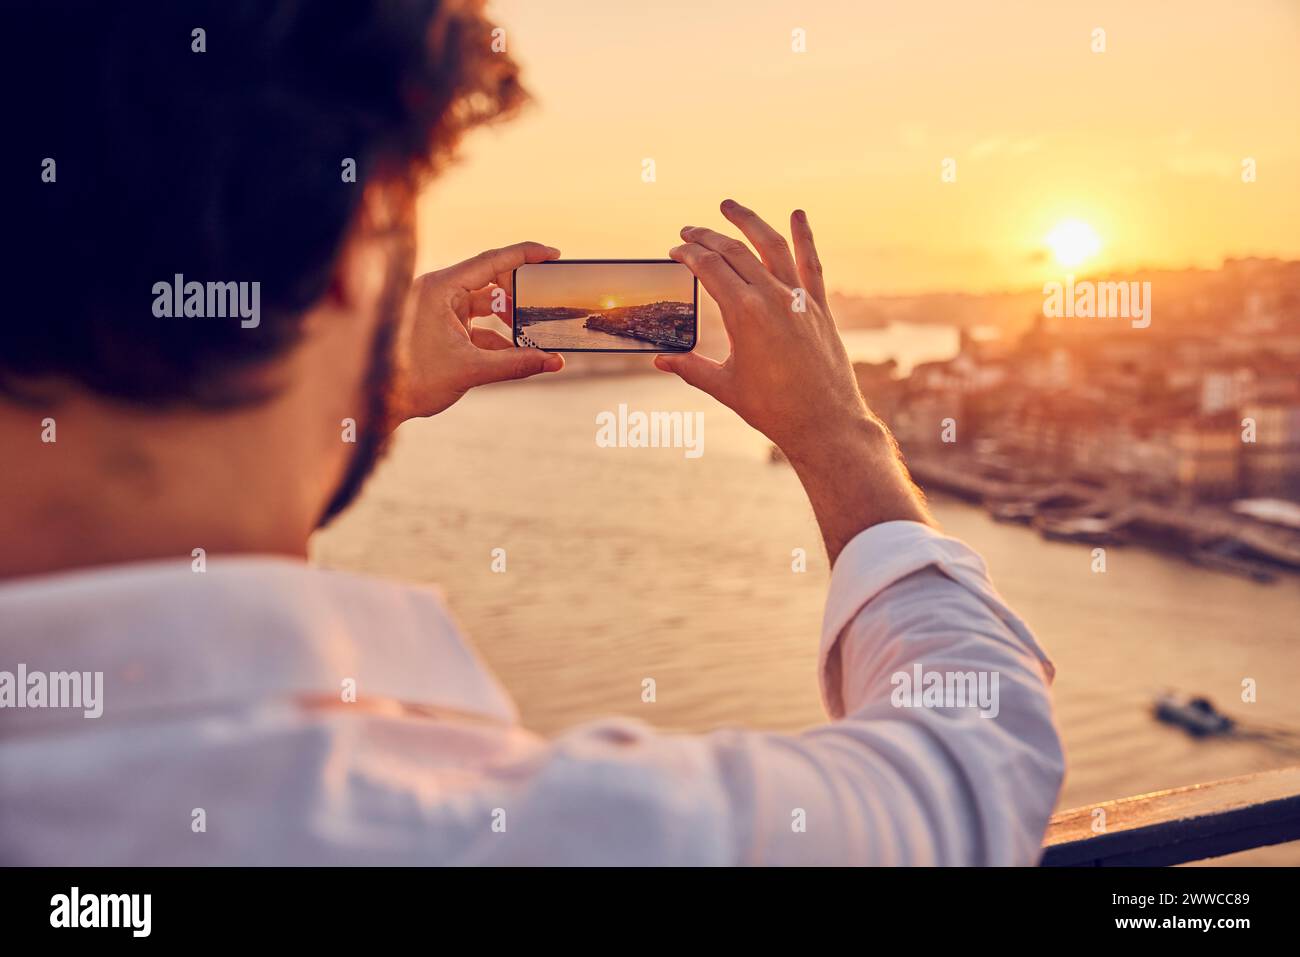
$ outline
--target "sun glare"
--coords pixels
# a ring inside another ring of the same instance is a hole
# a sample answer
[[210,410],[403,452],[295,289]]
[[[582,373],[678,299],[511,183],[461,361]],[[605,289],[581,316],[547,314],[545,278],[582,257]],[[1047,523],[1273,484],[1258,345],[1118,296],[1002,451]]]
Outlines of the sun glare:
[[1074,268],[1095,256],[1101,246],[1101,241],[1091,226],[1079,220],[1069,219],[1058,223],[1044,239],[1059,264],[1069,268]]
[[617,307],[617,301],[615,297],[611,296],[605,296],[601,302],[601,307],[605,309],[613,309]]

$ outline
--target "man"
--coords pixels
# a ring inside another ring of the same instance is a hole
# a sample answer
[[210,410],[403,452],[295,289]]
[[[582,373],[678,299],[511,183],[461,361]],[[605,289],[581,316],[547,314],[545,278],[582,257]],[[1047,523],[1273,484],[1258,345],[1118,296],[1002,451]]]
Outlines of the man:
[[[0,737],[0,860],[24,864],[559,864],[1034,863],[1064,768],[1047,689],[1052,668],[1026,628],[996,595],[976,554],[935,530],[884,426],[866,409],[832,319],[808,217],[794,213],[788,241],[753,212],[728,200],[721,211],[751,243],[688,225],[670,256],[688,265],[719,304],[733,347],[725,363],[692,354],[657,357],[656,365],[716,397],[781,446],[806,488],[834,565],[819,658],[829,724],[800,733],[663,734],[630,720],[596,722],[546,741],[521,727],[508,696],[483,667],[431,591],[306,566],[308,536],[352,501],[396,423],[442,411],[478,385],[560,370],[563,361],[476,326],[515,267],[559,255],[540,243],[517,243],[418,279],[409,293],[416,180],[446,158],[464,129],[508,111],[522,99],[513,63],[497,52],[476,3],[270,3],[75,5],[45,2],[22,7],[9,24],[46,80],[23,89],[12,151],[32,158],[17,201],[31,256],[15,273],[29,297],[6,316],[0,362],[0,677],[10,674]],[[793,311],[794,289],[806,291],[807,311]]]

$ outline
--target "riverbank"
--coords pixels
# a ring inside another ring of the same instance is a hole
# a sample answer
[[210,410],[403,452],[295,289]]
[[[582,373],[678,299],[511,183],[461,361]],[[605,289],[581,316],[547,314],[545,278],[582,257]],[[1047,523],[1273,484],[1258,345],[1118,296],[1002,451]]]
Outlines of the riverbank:
[[984,508],[995,521],[1029,526],[1045,538],[1096,546],[1138,544],[1210,569],[1267,582],[1276,581],[1280,575],[1300,575],[1300,533],[1232,510],[1227,504],[1174,504],[1140,499],[1127,489],[1068,479],[1024,479],[1007,476],[1005,470],[976,456],[955,451],[907,456],[907,463],[914,479],[924,489],[941,491]]

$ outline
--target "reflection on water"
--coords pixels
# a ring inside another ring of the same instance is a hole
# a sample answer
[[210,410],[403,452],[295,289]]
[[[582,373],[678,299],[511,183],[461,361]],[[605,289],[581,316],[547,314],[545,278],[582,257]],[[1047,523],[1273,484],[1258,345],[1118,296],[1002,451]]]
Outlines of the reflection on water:
[[877,363],[892,359],[898,364],[898,376],[907,376],[917,363],[950,358],[956,355],[959,345],[959,333],[955,327],[944,325],[918,325],[893,322],[882,328],[844,330],[841,335],[852,361]]
[[[734,414],[668,375],[653,374],[510,384],[477,391],[442,416],[402,426],[389,457],[356,507],[314,542],[315,558],[327,565],[440,585],[465,629],[516,699],[526,722],[544,734],[609,713],[636,716],[663,727],[697,730],[727,724],[792,730],[823,719],[814,679],[817,639],[828,572],[810,509],[790,468],[768,462],[768,444]],[[1035,630],[1057,662],[1056,703],[1070,764],[1062,806],[1071,806],[1295,763],[1298,757],[1255,744],[1195,740],[1150,718],[1148,702],[1165,687],[1204,693],[1242,720],[1300,728],[1299,582],[1290,577],[1268,586],[1212,572],[1132,547],[1111,550],[1106,574],[1092,574],[1088,547],[1041,540],[1031,529],[994,523],[979,509],[940,500],[934,508],[944,528],[984,554],[1000,590]],[[622,403],[631,409],[705,412],[704,456],[687,460],[679,450],[598,448],[595,416]],[[918,340],[904,328],[850,334],[852,352],[898,350]],[[956,347],[951,330],[923,329],[926,348],[903,357],[909,366]],[[1300,863],[1295,845],[1250,853],[1252,861]],[[1258,703],[1242,704],[1239,690],[1245,677],[1258,681]],[[489,567],[493,548],[507,549],[507,573],[495,575]],[[791,573],[793,548],[808,550],[808,573]],[[641,681],[656,678],[657,703],[641,703]]]

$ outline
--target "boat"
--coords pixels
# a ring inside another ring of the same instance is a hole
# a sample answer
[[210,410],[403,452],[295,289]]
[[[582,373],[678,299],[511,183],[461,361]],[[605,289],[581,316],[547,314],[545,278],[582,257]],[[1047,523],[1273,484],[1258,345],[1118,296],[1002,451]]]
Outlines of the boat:
[[1203,549],[1188,553],[1187,559],[1194,564],[1215,570],[1239,575],[1260,583],[1271,583],[1277,580],[1278,574],[1261,562],[1245,559],[1222,549]]
[[1028,525],[1032,523],[1037,514],[1037,507],[1033,502],[1025,501],[1013,501],[993,504],[989,506],[989,512],[992,518],[998,522],[1024,525]]
[[1035,523],[1045,539],[1106,546],[1117,543],[1121,540],[1110,521],[1104,518],[1090,516],[1062,519],[1051,519],[1040,516]]
[[1209,699],[1199,696],[1187,696],[1172,692],[1167,692],[1157,697],[1153,710],[1154,716],[1160,721],[1181,727],[1194,737],[1205,737],[1230,733],[1236,725],[1231,718],[1217,710]]

